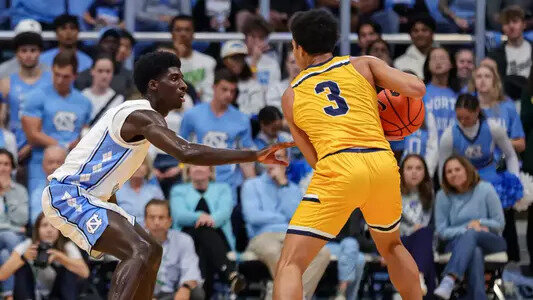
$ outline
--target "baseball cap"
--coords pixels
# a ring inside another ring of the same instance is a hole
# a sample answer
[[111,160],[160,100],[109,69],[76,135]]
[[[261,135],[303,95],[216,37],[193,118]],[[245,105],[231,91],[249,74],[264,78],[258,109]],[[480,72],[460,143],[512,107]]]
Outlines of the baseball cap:
[[221,49],[220,55],[222,59],[227,57],[239,54],[248,55],[248,51],[247,47],[243,41],[237,40],[232,40],[224,43]]
[[119,28],[109,26],[101,29],[99,33],[99,39],[100,41],[107,37],[111,36],[116,38],[118,39],[122,36],[121,31]]
[[42,28],[39,22],[36,21],[32,19],[24,19],[19,22],[14,29],[15,35],[26,32],[31,32],[36,33],[40,35],[42,32]]

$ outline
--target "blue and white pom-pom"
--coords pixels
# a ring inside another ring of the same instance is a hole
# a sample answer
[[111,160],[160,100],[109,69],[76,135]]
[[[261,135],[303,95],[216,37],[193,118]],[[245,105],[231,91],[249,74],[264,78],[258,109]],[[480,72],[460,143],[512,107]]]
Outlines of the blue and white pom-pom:
[[519,201],[514,204],[514,209],[518,211],[523,211],[527,210],[529,206],[533,203],[533,177],[529,174],[522,172],[520,172],[519,177],[523,187],[523,196]]

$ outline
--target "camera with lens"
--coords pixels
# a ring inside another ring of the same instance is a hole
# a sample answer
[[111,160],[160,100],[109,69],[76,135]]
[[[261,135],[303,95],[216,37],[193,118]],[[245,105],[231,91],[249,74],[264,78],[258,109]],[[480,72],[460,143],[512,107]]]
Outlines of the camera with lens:
[[49,254],[47,251],[52,248],[52,245],[48,243],[44,242],[40,242],[37,249],[37,255],[35,260],[34,261],[34,266],[38,268],[46,268],[48,265]]

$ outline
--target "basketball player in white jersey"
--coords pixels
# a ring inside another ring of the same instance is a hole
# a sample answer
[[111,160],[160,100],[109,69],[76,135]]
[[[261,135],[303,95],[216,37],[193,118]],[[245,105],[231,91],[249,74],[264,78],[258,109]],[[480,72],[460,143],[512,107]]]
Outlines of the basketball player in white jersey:
[[48,178],[50,183],[43,193],[42,199],[43,211],[52,224],[80,247],[95,257],[108,253],[120,259],[112,279],[109,299],[151,299],[162,254],[162,248],[134,219],[116,204],[115,193],[142,163],[151,143],[184,163],[200,165],[232,164],[259,161],[266,163],[287,164],[276,159],[274,153],[278,150],[293,145],[289,143],[278,144],[259,151],[218,149],[188,142],[166,127],[164,118],[170,111],[181,107],[186,88],[180,68],[180,61],[174,54],[163,52],[152,52],[140,58],[135,66],[134,74],[135,84],[145,98],[140,100],[130,100],[108,111],[83,138],[67,157],[65,163]]

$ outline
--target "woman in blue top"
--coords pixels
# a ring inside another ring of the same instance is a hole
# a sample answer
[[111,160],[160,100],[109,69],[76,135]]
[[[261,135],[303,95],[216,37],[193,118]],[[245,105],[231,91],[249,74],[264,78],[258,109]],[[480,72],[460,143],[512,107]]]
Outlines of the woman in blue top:
[[444,271],[444,277],[434,294],[444,299],[449,299],[456,281],[462,281],[466,272],[468,272],[468,299],[486,299],[484,272],[484,255],[505,251],[507,242],[500,236],[504,226],[504,216],[502,207],[496,192],[490,183],[482,181],[474,166],[465,157],[454,155],[445,160],[442,176],[442,189],[437,193],[435,211],[436,230],[440,239],[446,242],[446,252],[451,252],[451,257]]
[[402,221],[400,225],[400,233],[402,237],[402,242],[406,248],[413,257],[420,271],[420,278],[423,292],[432,295],[435,285],[436,277],[433,253],[433,209],[434,197],[432,180],[426,164],[423,157],[417,154],[408,154],[400,164],[402,204]]
[[[476,93],[480,103],[483,112],[487,118],[496,122],[506,130],[507,134],[511,140],[513,147],[517,153],[525,151],[525,135],[520,117],[512,100],[504,96],[502,83],[499,75],[496,69],[486,63],[476,68],[470,81],[469,86],[469,90]],[[501,155],[501,150],[497,154]]]
[[171,189],[170,196],[171,213],[175,228],[181,229],[192,236],[199,259],[200,270],[205,281],[203,286],[206,294],[206,299],[210,299],[213,289],[214,276],[217,272],[223,280],[227,280],[232,286],[232,290],[238,291],[244,288],[245,280],[236,270],[234,265],[226,258],[227,252],[235,250],[235,238],[232,231],[231,218],[233,207],[231,188],[228,184],[212,182],[215,171],[214,167],[204,166],[191,166],[186,167],[184,173],[186,181],[190,178],[190,183],[178,184]]
[[428,112],[432,113],[435,118],[439,140],[442,134],[447,127],[455,121],[455,113],[454,108],[457,95],[460,89],[459,81],[456,76],[456,69],[449,53],[447,49],[438,47],[431,49],[424,64],[424,76],[426,84],[426,93],[423,99],[426,108]]

